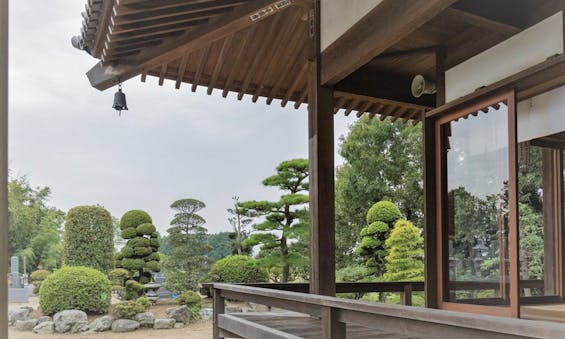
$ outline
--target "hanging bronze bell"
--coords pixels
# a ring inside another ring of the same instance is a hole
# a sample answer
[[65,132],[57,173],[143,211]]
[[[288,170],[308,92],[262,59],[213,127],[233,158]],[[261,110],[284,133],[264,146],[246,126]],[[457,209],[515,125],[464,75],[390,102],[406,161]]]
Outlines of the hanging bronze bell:
[[115,93],[113,106],[112,107],[119,112],[123,110],[128,110],[126,102],[126,98],[125,94],[122,92],[121,85],[120,87],[116,93]]

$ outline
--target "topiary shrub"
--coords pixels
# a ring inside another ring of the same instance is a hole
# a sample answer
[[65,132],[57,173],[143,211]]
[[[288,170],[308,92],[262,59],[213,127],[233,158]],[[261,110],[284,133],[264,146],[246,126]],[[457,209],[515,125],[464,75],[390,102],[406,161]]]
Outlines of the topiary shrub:
[[33,292],[34,294],[38,294],[42,283],[47,277],[50,273],[48,270],[42,270],[37,270],[31,273],[30,275],[30,279],[34,287]]
[[[158,252],[159,248],[158,234],[155,226],[151,224],[151,218],[146,212],[138,210],[133,210],[125,213],[120,220],[120,225],[122,237],[129,239],[121,251],[121,259],[116,259],[116,267],[123,267],[131,272],[131,279],[136,281],[141,284],[145,284],[150,282],[152,277],[152,272],[159,272],[160,268]],[[126,299],[137,298],[140,294],[134,289],[128,289],[126,285]]]
[[80,206],[70,209],[67,214],[64,231],[63,254],[63,264],[67,266],[85,266],[94,268],[107,274],[114,266],[114,231],[111,214],[103,208],[98,206]]
[[64,267],[49,275],[42,283],[39,293],[39,304],[42,313],[50,315],[63,310],[72,309],[76,309],[91,313],[106,313],[110,306],[112,285],[109,279],[101,272],[92,268],[84,267]]
[[178,296],[176,300],[179,305],[186,305],[189,309],[191,313],[191,319],[196,319],[200,318],[200,312],[202,301],[202,299],[198,293],[192,291],[188,291]]
[[231,255],[217,261],[212,268],[209,274],[208,279],[213,282],[242,283],[267,282],[269,278],[267,270],[259,266],[258,262],[254,259],[248,256],[242,255]]
[[136,301],[129,300],[127,301],[122,301],[114,305],[113,310],[114,315],[118,318],[127,319],[133,319],[137,314],[145,312],[146,310],[145,306],[141,304]]
[[380,221],[388,224],[393,223],[401,217],[400,211],[396,205],[389,201],[379,201],[372,206],[367,213],[367,224],[371,224],[377,221]]
[[139,298],[138,298],[136,302],[141,305],[143,306],[145,311],[148,311],[152,305],[152,302],[147,297],[143,296]]
[[420,234],[419,229],[410,222],[405,220],[399,220],[395,225],[390,235],[385,244],[389,254],[385,257],[386,267],[386,272],[383,274],[386,281],[394,282],[401,281],[424,281],[424,265],[423,261],[424,253],[424,247],[423,249],[424,239]]
[[393,225],[400,217],[400,211],[391,201],[379,201],[372,206],[368,211],[366,217],[368,225],[360,231],[361,240],[356,250],[356,253],[366,258],[365,264],[368,276],[380,277],[384,271],[384,259],[388,253],[385,247],[385,241],[389,236]]
[[111,271],[108,275],[109,278],[112,283],[116,285],[124,286],[125,281],[129,278],[130,275],[128,270],[121,268],[116,268]]
[[144,290],[144,285],[141,283],[135,280],[130,279],[125,282],[125,298],[129,300],[133,300],[139,298],[142,294]]

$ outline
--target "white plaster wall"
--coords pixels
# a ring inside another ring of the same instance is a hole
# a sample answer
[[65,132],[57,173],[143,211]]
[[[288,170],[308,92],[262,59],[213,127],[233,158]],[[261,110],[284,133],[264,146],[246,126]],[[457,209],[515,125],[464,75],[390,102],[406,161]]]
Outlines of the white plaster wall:
[[321,51],[325,50],[329,45],[335,41],[372,9],[382,2],[382,0],[321,0]]
[[499,44],[464,62],[446,71],[446,101],[448,102],[475,91],[479,87],[486,86],[544,61],[549,57],[563,52],[563,12],[560,12],[519,33]]
[[565,131],[565,86],[563,86],[542,94],[518,103],[517,114],[518,142],[526,141],[545,136]]

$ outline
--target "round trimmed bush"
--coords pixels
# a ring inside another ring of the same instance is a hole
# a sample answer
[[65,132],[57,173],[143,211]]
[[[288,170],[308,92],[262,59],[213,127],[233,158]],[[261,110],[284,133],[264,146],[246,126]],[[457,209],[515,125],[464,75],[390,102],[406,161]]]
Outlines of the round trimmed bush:
[[153,232],[150,237],[153,238],[159,238],[159,233],[157,232]]
[[154,252],[144,258],[145,261],[147,262],[151,261],[155,261],[159,262],[160,260],[160,256],[158,252]]
[[128,280],[125,282],[126,298],[126,299],[131,300],[136,299],[142,295],[144,289],[144,285],[134,280]]
[[153,224],[149,223],[145,223],[136,227],[136,231],[138,235],[150,235],[154,232],[156,232],[156,228]]
[[139,225],[147,223],[152,223],[152,219],[147,212],[140,210],[130,210],[123,215],[120,221],[120,229],[135,228]]
[[41,281],[45,280],[50,273],[48,270],[40,269],[42,270],[37,270],[32,272],[30,275],[30,280],[33,281]]
[[362,229],[360,234],[362,237],[376,235],[374,234],[384,233],[388,232],[390,228],[389,225],[381,221],[377,221],[375,222],[374,222],[368,226]]
[[129,258],[133,257],[134,253],[134,249],[131,247],[126,245],[126,246],[123,247],[121,251],[122,258]]
[[202,299],[199,294],[193,291],[188,291],[178,296],[176,300],[179,305],[186,305],[189,309],[191,313],[191,319],[198,319],[200,316],[200,311],[201,307]]
[[145,256],[151,254],[153,251],[151,247],[137,247],[133,249],[135,250],[134,251],[135,255],[140,256]]
[[144,305],[136,301],[122,301],[113,306],[113,313],[119,318],[129,319],[133,319],[137,314],[142,313],[146,311],[146,309]]
[[146,312],[147,311],[148,311],[152,305],[152,302],[147,297],[143,296],[139,298],[138,298],[136,302],[143,306]]
[[160,242],[158,238],[151,238],[150,241],[150,246],[157,249],[160,247]]
[[135,228],[127,228],[121,230],[121,235],[123,239],[131,239],[136,237],[137,236],[137,232]]
[[126,244],[128,246],[135,249],[135,248],[140,247],[149,247],[150,245],[150,240],[146,238],[142,237],[137,237],[128,241]]
[[148,261],[146,264],[146,268],[151,271],[154,272],[159,272],[160,270],[160,265],[158,261]]
[[130,275],[128,270],[121,268],[116,268],[109,272],[108,276],[111,281],[115,284],[120,284],[118,285],[123,286],[124,282]]
[[131,271],[136,271],[141,269],[145,266],[145,262],[143,259],[131,258],[126,258],[121,261],[122,267]]
[[246,255],[231,255],[217,261],[211,270],[209,276],[212,282],[240,283],[268,282],[269,276],[267,270],[259,266],[258,261]]
[[112,285],[109,279],[101,272],[95,269],[81,266],[75,267],[68,266],[60,269],[49,275],[42,283],[39,293],[39,304],[42,313],[50,315],[63,310],[72,309],[77,309],[89,313],[106,313],[110,306]]
[[401,215],[400,211],[396,205],[389,201],[379,201],[372,206],[367,213],[367,224],[372,224],[377,221],[380,221],[389,224],[394,222],[399,219],[400,219]]

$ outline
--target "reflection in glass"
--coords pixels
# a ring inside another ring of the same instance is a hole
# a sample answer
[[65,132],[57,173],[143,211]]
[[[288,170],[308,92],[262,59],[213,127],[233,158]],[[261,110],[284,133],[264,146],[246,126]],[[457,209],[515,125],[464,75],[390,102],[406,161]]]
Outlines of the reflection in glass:
[[445,278],[444,301],[479,304],[509,304],[508,218],[508,182],[509,178],[508,155],[508,113],[507,106],[501,103],[489,108],[487,113],[480,111],[441,125],[443,182],[445,205],[443,209],[447,236],[444,240],[447,260],[444,264],[449,273]]

